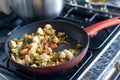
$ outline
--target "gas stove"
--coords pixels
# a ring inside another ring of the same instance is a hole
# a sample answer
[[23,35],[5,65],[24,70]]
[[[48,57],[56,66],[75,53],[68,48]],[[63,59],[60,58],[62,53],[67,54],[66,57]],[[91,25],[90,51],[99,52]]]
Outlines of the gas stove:
[[[84,72],[88,67],[96,58],[96,57],[100,55],[100,53],[109,42],[115,35],[120,29],[120,26],[118,25],[114,25],[116,26],[112,27],[99,31],[94,37],[90,39],[90,45],[87,53],[83,60],[74,67],[71,69],[57,74],[45,75],[31,75],[20,71],[15,68],[11,63],[7,57],[5,53],[3,47],[4,49],[4,44],[7,38],[12,32],[13,31],[17,29],[17,28],[35,21],[38,21],[36,20],[23,20],[19,18],[14,14],[11,14],[7,16],[3,14],[0,14],[1,19],[0,20],[0,47],[2,47],[0,50],[0,77],[3,77],[4,79],[5,80],[15,80],[13,79],[20,80],[57,80],[75,80],[79,78]],[[91,25],[104,20],[107,19],[117,16],[119,15],[117,13],[113,13],[108,11],[109,12],[98,10],[100,9],[89,8],[88,6],[93,6],[86,3],[76,2],[72,2],[72,3],[68,1],[69,2],[65,4],[65,7],[62,12],[61,15],[54,19],[57,20],[64,20],[72,22],[78,25],[79,25],[80,28],[84,28]],[[100,8],[104,6],[103,5],[101,6],[96,6],[96,8]],[[114,6],[113,9],[115,8]],[[87,8],[86,6],[87,5]]]

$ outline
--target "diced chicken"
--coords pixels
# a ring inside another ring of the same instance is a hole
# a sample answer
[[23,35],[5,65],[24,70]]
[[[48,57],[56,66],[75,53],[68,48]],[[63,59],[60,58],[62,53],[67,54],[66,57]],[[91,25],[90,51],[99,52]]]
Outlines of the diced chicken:
[[25,65],[25,61],[23,60],[17,60],[18,63]]
[[66,58],[70,60],[74,58],[74,56],[69,50],[65,49],[63,52],[66,54]]
[[58,41],[60,41],[58,37],[54,37],[53,40],[53,42],[58,43],[60,42]]
[[62,52],[61,51],[59,57],[62,58],[66,58],[66,53]]
[[33,38],[33,42],[39,43],[39,37],[38,36],[34,36]]
[[32,60],[29,55],[26,55],[25,58],[25,63],[32,63]]
[[23,42],[18,42],[17,44],[17,48],[21,48],[23,44]]
[[41,41],[45,38],[43,36],[39,36],[39,40]]
[[49,46],[46,51],[46,53],[52,53],[52,50]]
[[51,33],[50,29],[48,29],[44,28],[45,35],[46,33],[47,35],[50,34],[51,34]]
[[45,53],[44,53],[40,56],[45,60],[51,59],[50,58],[50,56]]
[[44,34],[44,32],[42,28],[40,27],[39,27],[36,33],[42,35]]
[[36,64],[32,64],[31,67],[37,67],[37,65]]
[[21,54],[25,54],[28,50],[27,48],[22,50],[21,49]]
[[31,42],[30,46],[36,48],[38,48],[38,43],[34,43],[36,42],[32,43]]
[[36,53],[38,47],[38,43],[34,43],[36,42],[30,44],[31,48],[30,47],[29,53],[32,54]]
[[9,45],[11,49],[16,47],[17,46],[15,41],[14,40],[10,40],[9,43]]
[[50,24],[46,24],[44,28],[45,35],[46,34],[53,34],[54,36],[55,32],[55,28],[54,30],[53,28]]
[[30,54],[32,54],[36,53],[37,49],[38,48],[32,47],[31,48],[29,51]]
[[51,29],[50,31],[52,32],[50,33],[54,35],[56,31],[57,30]]
[[14,48],[10,50],[14,53],[18,53],[20,51],[16,48]]
[[49,24],[46,24],[45,27],[45,29],[51,29],[53,27]]
[[47,62],[44,62],[39,65],[41,66],[47,66]]

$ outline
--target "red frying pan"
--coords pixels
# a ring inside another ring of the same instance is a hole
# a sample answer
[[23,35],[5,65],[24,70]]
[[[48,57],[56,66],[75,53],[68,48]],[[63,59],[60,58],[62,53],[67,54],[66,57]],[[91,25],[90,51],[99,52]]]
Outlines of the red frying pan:
[[[90,36],[90,38],[94,36],[94,34],[100,30],[105,29],[103,28],[107,28],[120,23],[120,17],[115,17],[117,18],[112,18],[98,23],[88,27],[84,29],[80,28],[76,25],[70,22],[64,21],[59,21],[55,20],[49,21],[40,21],[29,24],[22,27],[14,31],[11,36],[9,36],[8,40],[6,42],[5,46],[5,50],[9,58],[14,65],[19,69],[25,72],[37,74],[51,74],[61,72],[69,69],[73,67],[81,61],[84,57],[85,56],[88,49],[90,40],[89,38]],[[9,55],[10,55],[10,51],[8,43],[9,41],[10,40],[14,38],[18,38],[25,34],[25,33],[29,34],[35,32],[39,28],[37,27],[41,27],[45,25],[46,24],[51,24],[56,31],[61,31],[65,32],[68,36],[72,37],[74,40],[71,42],[75,43],[74,42],[75,39],[75,41],[79,41],[83,47],[83,48],[79,54],[78,56],[71,60],[59,65],[48,67],[33,67],[22,65],[18,63],[17,63],[11,59]]]

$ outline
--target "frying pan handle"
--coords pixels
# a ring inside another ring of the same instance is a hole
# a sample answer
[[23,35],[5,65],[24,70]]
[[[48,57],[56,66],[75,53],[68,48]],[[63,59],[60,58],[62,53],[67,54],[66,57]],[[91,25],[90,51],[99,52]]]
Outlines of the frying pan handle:
[[120,16],[118,17],[117,17],[105,20],[95,24],[91,26],[87,27],[84,29],[88,34],[90,37],[93,37],[95,34],[96,33],[101,30],[105,28],[107,28],[117,24],[120,24]]

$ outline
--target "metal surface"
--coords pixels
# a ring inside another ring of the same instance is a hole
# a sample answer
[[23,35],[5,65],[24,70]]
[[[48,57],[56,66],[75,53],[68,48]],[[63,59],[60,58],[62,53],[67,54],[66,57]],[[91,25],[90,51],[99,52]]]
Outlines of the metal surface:
[[10,6],[10,0],[0,0],[0,12],[2,12],[8,15],[11,13]]
[[64,6],[64,0],[11,0],[11,8],[12,12],[13,12],[19,16],[20,17],[25,19],[28,18],[26,19],[31,18],[39,18],[37,17],[44,19],[54,18],[60,15],[61,12]]

